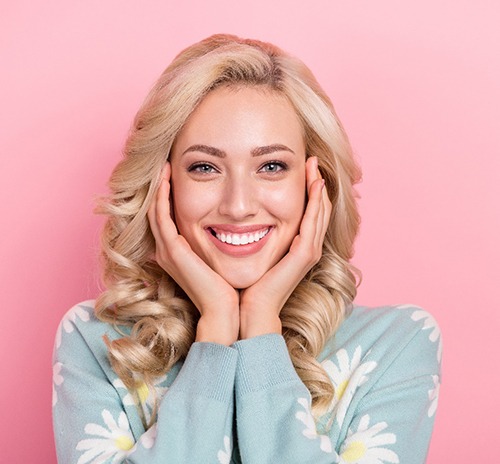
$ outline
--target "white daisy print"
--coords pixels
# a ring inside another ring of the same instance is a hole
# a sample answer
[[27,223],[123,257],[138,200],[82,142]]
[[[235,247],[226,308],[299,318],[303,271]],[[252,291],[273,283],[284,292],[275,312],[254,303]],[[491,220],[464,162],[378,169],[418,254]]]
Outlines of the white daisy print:
[[142,435],[137,443],[129,451],[128,456],[129,456],[136,451],[138,447],[139,442],[145,449],[149,449],[153,447],[155,443],[157,435],[157,424],[155,423]]
[[369,415],[364,415],[361,419],[356,431],[349,429],[346,439],[340,449],[340,464],[386,464],[384,463],[396,464],[400,462],[398,456],[394,451],[381,446],[396,443],[396,435],[392,433],[379,433],[388,427],[386,422],[380,422],[370,427],[370,419]]
[[56,389],[56,385],[57,386],[61,385],[64,381],[64,379],[60,372],[61,372],[62,367],[62,363],[58,362],[53,365],[53,387],[52,402],[52,407],[53,405],[54,407],[58,400],[58,398]]
[[147,449],[149,449],[153,447],[156,440],[157,432],[157,425],[156,423],[150,428],[141,436],[140,441],[143,447]]
[[432,375],[432,379],[434,384],[434,388],[430,389],[428,392],[428,396],[430,403],[430,405],[428,411],[428,417],[432,417],[435,413],[437,409],[440,386],[440,382],[439,377],[438,375]]
[[230,437],[226,435],[223,440],[224,444],[224,449],[220,450],[219,451],[217,455],[218,461],[219,464],[230,464],[230,462],[232,454],[232,446],[231,442]]
[[[133,394],[129,392],[123,397],[123,401],[124,405],[135,405],[142,408],[146,422],[150,422],[156,401],[159,403],[166,393],[168,388],[161,385],[165,383],[168,375],[164,375],[154,379],[153,386],[154,390],[150,389],[144,381],[140,383],[136,391],[137,397],[136,397],[140,404],[137,405]],[[118,389],[123,389],[127,390],[127,388],[123,382],[119,378],[113,381],[113,386]]]
[[82,440],[77,444],[76,449],[80,451],[85,451],[80,457],[76,464],[101,464],[110,459],[112,464],[120,463],[128,454],[130,450],[134,447],[135,442],[125,413],[121,411],[118,416],[117,422],[108,410],[102,410],[102,418],[107,428],[95,423],[90,423],[85,426],[85,433],[94,437]]
[[321,363],[323,367],[331,379],[334,386],[334,397],[329,411],[335,411],[335,416],[339,425],[342,426],[346,412],[356,389],[368,380],[367,374],[373,371],[378,364],[374,361],[370,361],[361,363],[362,353],[362,349],[359,345],[355,350],[351,360],[345,349],[339,350],[336,355],[338,366],[330,360],[326,360]]
[[309,439],[313,440],[320,439],[320,449],[326,453],[332,453],[332,444],[330,438],[326,435],[318,434],[316,428],[315,422],[312,414],[310,409],[309,402],[306,398],[300,398],[297,400],[304,410],[296,413],[295,417],[300,421],[306,426],[302,433]]
[[[411,318],[412,320],[417,321],[423,320],[424,324],[421,330],[430,330],[429,336],[429,340],[434,343],[437,341],[438,345],[437,354],[437,359],[440,363],[442,356],[442,341],[440,329],[435,319],[426,311],[422,309],[418,309],[412,313]],[[402,305],[404,306],[399,306],[399,308],[412,307],[408,305]]]
[[90,318],[90,312],[93,306],[93,300],[89,300],[73,307],[66,313],[58,327],[56,334],[56,348],[60,348],[62,337],[62,332],[63,328],[66,333],[72,333],[74,329],[74,322],[76,321],[77,317],[83,321],[88,322]]
[[130,392],[129,393],[127,388],[123,382],[120,378],[116,378],[112,383],[113,385],[116,389],[120,389],[127,390],[127,392],[122,399],[123,404],[126,405],[134,405],[136,404],[134,400],[133,396]]

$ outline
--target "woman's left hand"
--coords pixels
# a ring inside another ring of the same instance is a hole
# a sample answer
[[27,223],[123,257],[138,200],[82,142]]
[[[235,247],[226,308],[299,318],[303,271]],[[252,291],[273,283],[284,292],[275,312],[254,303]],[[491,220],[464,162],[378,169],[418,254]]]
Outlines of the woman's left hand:
[[306,177],[308,197],[308,203],[300,226],[299,233],[292,242],[288,253],[274,266],[263,275],[257,282],[240,293],[240,338],[244,339],[268,333],[281,333],[281,322],[279,318],[279,314],[283,306],[293,291],[307,273],[320,259],[322,255],[322,246],[329,222],[332,208],[324,183],[318,168],[318,162],[316,157],[312,157],[307,160],[306,167]]

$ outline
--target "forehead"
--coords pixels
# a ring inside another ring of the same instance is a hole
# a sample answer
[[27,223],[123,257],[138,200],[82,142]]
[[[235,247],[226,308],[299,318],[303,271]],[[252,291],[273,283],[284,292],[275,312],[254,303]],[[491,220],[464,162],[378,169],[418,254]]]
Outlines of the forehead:
[[202,143],[200,138],[204,139],[203,143],[212,143],[222,140],[235,142],[272,143],[282,143],[286,142],[297,144],[303,143],[303,128],[295,109],[286,96],[265,86],[222,86],[211,91],[205,96],[187,120],[177,137],[176,144],[191,143]]

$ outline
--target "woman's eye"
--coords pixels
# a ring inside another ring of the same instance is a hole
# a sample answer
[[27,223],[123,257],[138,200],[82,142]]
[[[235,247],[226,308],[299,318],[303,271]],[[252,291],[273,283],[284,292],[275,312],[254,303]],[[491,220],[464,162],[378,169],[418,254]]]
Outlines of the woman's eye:
[[286,166],[284,163],[280,162],[272,161],[274,162],[269,162],[262,166],[260,170],[263,172],[268,173],[275,173],[280,172],[286,170]]
[[210,174],[216,172],[216,170],[212,165],[203,163],[199,163],[201,164],[195,164],[190,166],[188,169],[189,172],[192,172],[204,174]]

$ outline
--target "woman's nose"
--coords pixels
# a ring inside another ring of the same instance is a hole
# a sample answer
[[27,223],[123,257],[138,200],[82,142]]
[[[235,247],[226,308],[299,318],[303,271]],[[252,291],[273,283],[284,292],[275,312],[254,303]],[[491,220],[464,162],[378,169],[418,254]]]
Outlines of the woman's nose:
[[253,216],[258,212],[258,205],[257,192],[252,179],[245,176],[236,176],[225,181],[221,194],[219,208],[219,213],[233,220],[240,221]]

